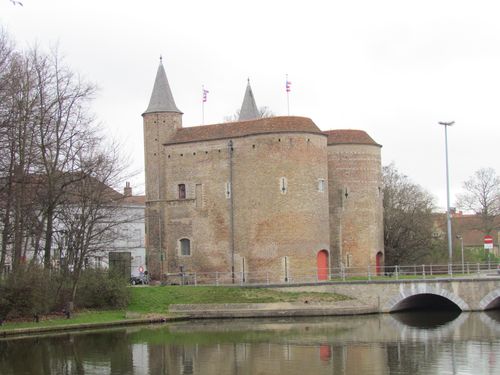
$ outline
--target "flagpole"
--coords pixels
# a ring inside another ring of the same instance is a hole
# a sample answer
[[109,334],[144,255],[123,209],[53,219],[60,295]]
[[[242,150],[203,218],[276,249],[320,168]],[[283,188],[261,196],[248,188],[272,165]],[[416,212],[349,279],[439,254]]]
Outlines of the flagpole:
[[289,99],[289,87],[288,74],[286,74],[286,85],[287,101],[287,110],[288,116],[290,116],[290,112]]
[[202,101],[202,125],[204,125],[204,113],[205,97],[205,92],[204,85],[202,85],[202,94],[203,92]]

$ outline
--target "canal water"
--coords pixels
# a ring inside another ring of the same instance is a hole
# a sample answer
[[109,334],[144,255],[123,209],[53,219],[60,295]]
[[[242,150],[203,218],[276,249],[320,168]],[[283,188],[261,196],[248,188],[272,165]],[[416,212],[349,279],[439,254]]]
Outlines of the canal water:
[[40,374],[218,374],[292,375],[351,374],[500,374],[500,311],[485,313],[421,312],[344,317],[220,320],[194,321],[114,329],[0,340],[0,375]]

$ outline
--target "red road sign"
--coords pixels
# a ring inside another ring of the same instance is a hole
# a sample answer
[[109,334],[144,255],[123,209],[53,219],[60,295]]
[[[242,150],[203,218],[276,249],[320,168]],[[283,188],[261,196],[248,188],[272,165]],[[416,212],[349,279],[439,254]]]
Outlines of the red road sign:
[[484,248],[487,249],[493,249],[493,237],[488,235],[484,237]]

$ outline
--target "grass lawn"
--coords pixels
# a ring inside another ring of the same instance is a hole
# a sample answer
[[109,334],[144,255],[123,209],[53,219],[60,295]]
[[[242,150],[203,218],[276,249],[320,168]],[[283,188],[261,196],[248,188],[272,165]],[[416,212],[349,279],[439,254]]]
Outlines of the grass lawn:
[[56,326],[64,326],[74,324],[102,323],[120,320],[125,320],[125,311],[117,310],[106,311],[100,310],[89,310],[85,311],[77,312],[74,316],[69,319],[67,319],[61,316],[55,316],[41,317],[39,323],[30,321],[20,322],[6,322],[0,327],[0,331],[13,329],[24,328],[49,327]]
[[[145,287],[130,287],[131,299],[126,311],[142,315],[155,314],[168,315],[168,308],[170,304],[244,303],[261,303],[307,301],[325,301],[332,302],[350,299],[344,296],[327,293],[306,293],[284,292],[261,288],[218,287],[212,286],[147,286]],[[62,317],[41,317],[40,323],[30,322],[6,322],[0,327],[0,331],[21,328],[47,327],[75,324],[100,323],[127,320],[125,310],[102,311],[98,310],[88,310],[86,311],[77,311],[69,320]]]
[[165,287],[136,287],[131,290],[132,295],[131,301],[127,309],[129,311],[144,313],[167,313],[169,304],[207,304],[212,303],[216,304],[227,303],[257,303],[290,302],[306,300],[315,301],[328,301],[333,302],[348,299],[348,297],[327,293],[304,293],[284,292],[261,288],[251,288],[200,286],[169,286]]

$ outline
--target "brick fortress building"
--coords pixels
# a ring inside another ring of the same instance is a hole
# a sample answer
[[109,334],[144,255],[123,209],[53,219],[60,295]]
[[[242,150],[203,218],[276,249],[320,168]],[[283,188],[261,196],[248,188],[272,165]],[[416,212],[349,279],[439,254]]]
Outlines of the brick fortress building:
[[182,112],[177,108],[163,66],[160,62],[148,108],[143,114],[146,188],[146,249],[148,270],[155,280],[171,274],[196,272],[199,278],[215,274],[222,278],[233,277],[237,282],[267,278],[276,282],[307,278],[325,280],[336,267],[379,267],[383,265],[383,222],[381,180],[381,147],[366,132],[359,130],[339,130],[321,131],[310,118],[291,116],[260,118],[251,88],[248,83],[237,122],[189,127],[182,127]]

